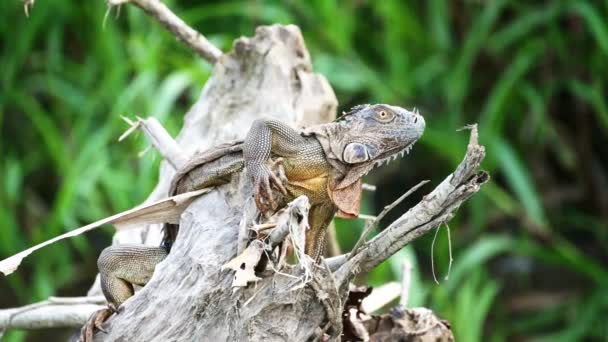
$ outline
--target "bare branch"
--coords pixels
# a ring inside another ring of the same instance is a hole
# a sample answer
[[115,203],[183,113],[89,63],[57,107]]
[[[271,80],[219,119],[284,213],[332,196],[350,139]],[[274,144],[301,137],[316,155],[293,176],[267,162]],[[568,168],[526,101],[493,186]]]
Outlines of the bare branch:
[[429,180],[424,180],[419,183],[415,186],[409,190],[392,203],[384,208],[378,216],[372,221],[368,221],[364,230],[359,239],[355,245],[352,250],[349,258],[357,254],[359,249],[373,229],[375,229],[383,218],[393,209],[406,198],[425,184],[429,182]]
[[[187,45],[195,52],[210,63],[214,65],[223,54],[221,50],[208,41],[203,35],[188,25],[168,8],[165,4],[158,0],[106,0],[110,6],[119,6],[125,3],[132,3],[143,10],[162,24],[162,25],[176,36],[177,40],[181,41]],[[35,0],[22,0],[26,17],[29,17],[30,12],[34,5]]]
[[140,129],[144,132],[156,150],[158,150],[162,157],[168,161],[175,170],[181,169],[188,161],[187,155],[155,117],[149,117],[145,119],[138,117],[135,122],[124,116],[121,118],[131,126],[118,138],[118,141],[122,141],[135,130]]
[[169,9],[165,4],[158,0],[108,0],[108,4],[112,6],[127,3],[133,3],[151,16],[158,20],[161,24],[175,35],[177,39],[183,42],[187,45],[199,55],[210,63],[215,64],[223,53],[211,43],[200,33],[189,26]]
[[106,298],[102,296],[94,296],[90,297],[51,297],[47,300],[22,307],[0,310],[0,330],[6,330],[11,328],[22,329],[34,329],[64,327],[78,327],[85,323],[89,316],[94,312],[102,308]]

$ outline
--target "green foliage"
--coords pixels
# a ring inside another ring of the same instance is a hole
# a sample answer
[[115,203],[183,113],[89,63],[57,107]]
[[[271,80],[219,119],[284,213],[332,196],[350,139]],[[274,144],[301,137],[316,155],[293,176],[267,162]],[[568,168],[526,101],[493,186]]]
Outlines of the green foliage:
[[[435,266],[440,284],[435,284],[430,273],[431,237],[420,238],[364,279],[375,285],[399,278],[404,258],[414,263],[411,305],[427,305],[451,322],[458,341],[505,340],[528,337],[543,341],[600,340],[608,335],[603,319],[608,313],[608,248],[608,200],[603,190],[608,182],[608,162],[603,148],[608,139],[608,21],[608,3],[588,0],[572,1],[462,1],[430,0],[425,2],[316,0],[312,1],[238,1],[211,3],[167,1],[171,8],[226,52],[238,35],[252,35],[257,24],[294,23],[301,27],[317,71],[327,76],[340,99],[341,109],[363,102],[382,102],[420,108],[427,121],[427,131],[411,155],[367,180],[380,186],[376,195],[366,194],[365,213],[372,213],[424,178],[438,183],[461,160],[469,135],[456,129],[477,121],[488,156],[483,165],[494,178],[450,222],[454,262],[447,280],[447,238],[441,231],[435,244]],[[87,2],[38,0],[29,18],[25,18],[19,1],[1,1],[0,43],[0,156],[0,259],[77,226],[140,203],[155,184],[159,159],[152,151],[139,159],[136,154],[148,145],[140,136],[119,144],[115,140],[125,128],[119,115],[155,115],[175,135],[184,113],[195,100],[212,70],[138,9],[127,6],[107,14],[104,1]],[[32,255],[18,273],[0,281],[0,307],[21,305],[53,295],[82,295],[94,275],[96,254],[110,241],[111,229],[49,247]],[[360,222],[338,220],[338,232],[344,250],[353,245],[361,229]],[[44,336],[11,332],[6,340],[16,341]]]

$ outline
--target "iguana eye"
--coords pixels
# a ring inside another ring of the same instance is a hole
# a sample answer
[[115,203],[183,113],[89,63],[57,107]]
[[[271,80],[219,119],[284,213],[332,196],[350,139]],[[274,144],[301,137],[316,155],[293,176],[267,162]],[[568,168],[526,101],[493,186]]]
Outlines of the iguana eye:
[[393,113],[383,109],[376,112],[376,119],[381,122],[388,122],[392,121],[394,117]]

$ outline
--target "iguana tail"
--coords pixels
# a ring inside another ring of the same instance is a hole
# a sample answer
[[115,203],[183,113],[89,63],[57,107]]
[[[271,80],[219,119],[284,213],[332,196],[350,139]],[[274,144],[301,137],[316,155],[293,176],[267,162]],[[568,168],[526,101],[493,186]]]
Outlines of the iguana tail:
[[[199,154],[195,155],[185,167],[177,172],[171,185],[169,193],[171,196],[183,193],[221,185],[230,182],[233,174],[242,170],[244,167],[241,142],[235,142],[220,145]],[[163,239],[161,245],[169,252],[178,234],[179,225],[167,223],[163,228]]]

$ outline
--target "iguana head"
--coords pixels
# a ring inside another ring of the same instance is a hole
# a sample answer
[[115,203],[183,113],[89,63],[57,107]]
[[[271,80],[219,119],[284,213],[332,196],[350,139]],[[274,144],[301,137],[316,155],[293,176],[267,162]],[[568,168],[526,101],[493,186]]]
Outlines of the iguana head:
[[316,136],[325,149],[328,160],[337,168],[341,170],[344,176],[335,185],[336,190],[342,189],[353,184],[375,167],[410,152],[413,145],[423,134],[425,127],[425,120],[416,110],[410,111],[400,107],[383,104],[357,106],[333,123],[322,125],[307,130]]

